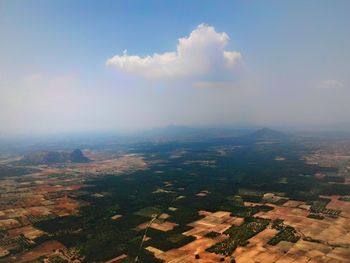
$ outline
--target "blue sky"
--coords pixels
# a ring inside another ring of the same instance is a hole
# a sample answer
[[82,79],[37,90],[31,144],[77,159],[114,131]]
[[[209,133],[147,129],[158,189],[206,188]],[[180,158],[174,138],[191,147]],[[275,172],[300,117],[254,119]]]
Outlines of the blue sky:
[[[245,124],[266,125],[340,125],[348,123],[349,106],[350,30],[349,1],[252,1],[107,1],[4,1],[0,1],[0,108],[0,131],[4,133],[53,133],[57,132],[129,130],[176,124],[187,125]],[[192,45],[188,57],[183,59],[176,51],[179,38],[190,38],[191,32],[198,32],[209,43],[202,49],[195,48],[199,42],[187,41]],[[224,64],[221,52],[238,52],[241,57],[233,62],[234,67],[229,69]],[[152,57],[153,53],[162,54],[173,51],[176,58],[161,63]],[[211,35],[198,31],[199,25],[214,29]],[[126,48],[128,56],[122,66],[119,59]],[[226,34],[228,40],[220,46],[219,34]],[[118,59],[109,65],[105,63],[115,55]],[[143,58],[148,56],[153,60],[145,65]],[[131,62],[131,56],[138,56],[138,61]],[[181,68],[187,73],[175,73]],[[219,37],[210,42],[210,37]]]

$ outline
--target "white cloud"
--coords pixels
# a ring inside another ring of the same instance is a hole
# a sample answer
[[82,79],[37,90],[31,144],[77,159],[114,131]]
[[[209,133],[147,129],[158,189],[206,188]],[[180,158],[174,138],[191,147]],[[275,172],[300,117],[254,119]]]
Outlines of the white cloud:
[[147,78],[182,77],[188,77],[209,75],[217,78],[231,72],[234,67],[238,64],[241,59],[241,53],[234,51],[227,51],[225,48],[229,41],[229,36],[224,32],[220,33],[216,31],[214,27],[204,24],[200,24],[196,29],[192,31],[188,37],[178,39],[176,51],[161,53],[162,54],[155,53],[151,56],[142,57],[135,55],[129,55],[126,50],[120,55],[116,55],[106,61],[106,65],[113,66],[119,70]]
[[330,89],[334,89],[341,88],[345,85],[343,83],[337,80],[333,79],[327,79],[329,80],[325,80],[321,83],[321,87],[323,88]]

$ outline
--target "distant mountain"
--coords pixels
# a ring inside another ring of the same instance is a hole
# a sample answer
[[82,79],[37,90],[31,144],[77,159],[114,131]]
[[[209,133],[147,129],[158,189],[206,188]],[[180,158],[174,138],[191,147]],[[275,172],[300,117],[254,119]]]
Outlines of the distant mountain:
[[146,141],[167,142],[175,141],[180,142],[201,142],[220,143],[218,144],[227,143],[259,142],[266,141],[264,142],[270,141],[271,142],[288,140],[294,136],[268,128],[263,128],[258,130],[250,128],[220,127],[199,127],[177,126],[168,126],[163,128],[158,128],[147,131],[142,134],[142,138]]
[[67,153],[51,151],[39,151],[41,152],[36,152],[28,154],[23,157],[21,161],[22,162],[29,164],[48,164],[59,163],[63,163],[67,161],[68,154]]
[[69,159],[71,162],[78,163],[83,163],[90,162],[90,159],[85,156],[80,149],[75,149],[74,151],[69,154]]
[[22,163],[31,164],[50,164],[65,163],[69,162],[74,163],[85,163],[90,161],[82,152],[80,149],[77,149],[71,152],[48,151],[41,151],[28,154],[23,157],[21,161]]
[[244,128],[226,127],[222,126],[216,127],[200,127],[180,126],[172,125],[161,128],[157,128],[145,131],[138,137],[142,137],[145,141],[149,140],[153,140],[166,142],[175,141],[198,141],[218,139],[236,138],[252,132],[252,129]]

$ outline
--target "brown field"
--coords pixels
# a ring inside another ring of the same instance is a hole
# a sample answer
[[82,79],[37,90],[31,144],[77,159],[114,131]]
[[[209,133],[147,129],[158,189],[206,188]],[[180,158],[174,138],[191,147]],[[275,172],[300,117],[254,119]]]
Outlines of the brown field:
[[146,169],[148,165],[144,160],[142,156],[130,154],[124,155],[118,158],[109,159],[101,160],[89,163],[83,164],[77,164],[70,167],[75,171],[80,173],[99,174],[108,174],[110,173],[117,174],[125,172],[140,170]]
[[1,247],[0,248],[0,258],[3,257],[7,256],[10,252],[8,250]]
[[[152,228],[157,230],[164,231],[164,232],[172,230],[175,227],[179,225],[177,224],[172,222],[166,221],[162,222],[158,222],[160,223],[155,222],[151,222],[153,223],[149,226]],[[145,222],[137,227],[138,229],[142,230],[147,228],[149,224],[149,222]]]
[[162,213],[162,214],[158,216],[158,218],[164,220],[169,218],[170,216],[170,215],[166,213]]
[[288,200],[287,202],[283,204],[283,206],[293,208],[295,208],[301,205],[305,204],[305,202],[292,200]]
[[[96,159],[92,162],[79,164],[71,163],[48,165],[27,166],[39,169],[40,171],[30,174],[1,179],[0,192],[0,229],[8,231],[5,233],[12,243],[0,251],[3,257],[7,254],[8,250],[16,248],[16,240],[23,234],[27,239],[32,240],[44,234],[43,232],[33,227],[31,223],[40,220],[48,216],[58,216],[60,217],[75,214],[85,202],[74,199],[74,191],[78,190],[86,186],[85,182],[98,176],[105,174],[118,174],[130,172],[147,168],[147,164],[141,155],[132,154],[126,155],[99,155],[98,153],[93,155]],[[52,243],[47,242],[23,254],[13,262],[22,262],[34,259],[39,256],[44,255],[49,255],[55,247],[63,247],[56,241]],[[156,222],[152,227],[159,230],[168,231],[174,228],[177,224],[169,222],[160,223]],[[114,221],[119,218],[113,217]],[[167,218],[160,218],[164,220]]]
[[165,252],[161,250],[151,246],[149,246],[145,248],[147,250],[151,252],[155,255],[158,255],[163,253]]
[[[349,216],[350,206],[349,202],[339,201],[337,196],[327,197],[333,199],[327,206],[327,208],[335,209],[339,209],[343,211],[340,217],[336,218],[326,218],[322,220],[307,218],[309,211],[291,206],[274,206],[274,210],[266,212],[260,212],[255,216],[272,219],[283,219],[285,224],[290,225],[295,228],[302,238],[307,237],[318,241],[316,242],[309,242],[301,239],[297,243],[281,242],[275,246],[264,245],[262,250],[253,258],[257,261],[248,261],[243,257],[242,261],[237,260],[237,262],[350,262],[350,220]],[[245,251],[244,255],[251,253],[256,253],[256,249],[252,247],[251,251]],[[238,248],[235,253],[237,253],[244,248]],[[250,244],[258,235],[250,240]],[[244,249],[250,248],[249,245]]]
[[248,263],[253,262],[275,262],[278,257],[277,253],[272,253],[266,247],[266,243],[273,237],[274,237],[277,231],[273,229],[266,229],[255,236],[249,239],[249,244],[244,247],[238,247],[233,254],[237,262],[244,262]]
[[36,207],[32,207],[25,209],[29,212],[28,213],[34,216],[43,216],[51,214],[51,210],[48,207],[44,206],[34,206]]
[[205,211],[199,211],[199,215],[204,215],[205,217],[188,225],[194,228],[182,234],[194,236],[198,238],[202,237],[208,233],[212,231],[219,232],[217,233],[222,233],[226,230],[233,225],[239,225],[243,222],[243,218],[234,217],[230,216],[230,212],[224,211],[220,211],[212,213]]
[[7,219],[3,220],[0,220],[0,229],[4,229],[3,230],[12,228],[20,226],[20,224],[17,220],[13,219]]
[[123,216],[118,214],[111,217],[112,220],[117,220]]
[[23,227],[17,228],[9,230],[8,233],[8,234],[10,238],[14,238],[20,236],[20,234],[22,234],[27,238],[32,240],[44,234],[44,232],[31,226],[25,226]]
[[349,262],[348,258],[337,258],[332,255],[333,251],[329,246],[322,244],[300,240],[295,244],[290,242],[282,241],[275,246],[271,246],[265,243],[273,236],[273,229],[267,229],[250,239],[250,243],[245,247],[240,247],[233,253],[237,263],[253,263],[257,262],[266,263],[271,262],[280,263],[295,262],[293,263],[314,262]]
[[44,243],[27,252],[26,252],[17,258],[12,260],[11,262],[22,263],[34,260],[41,256],[49,256],[55,253],[56,250],[60,250],[65,249],[64,245],[59,242],[55,240],[51,240],[51,241],[44,242]]
[[[167,263],[208,263],[220,262],[221,258],[225,259],[221,262],[226,262],[226,263],[230,262],[230,259],[223,256],[207,252],[205,250],[210,247],[221,240],[215,240],[208,238],[203,237],[196,240],[184,246],[177,249],[173,249],[163,253],[155,255],[159,258],[163,260]],[[199,255],[200,259],[196,259],[194,255]]]
[[[331,245],[335,245],[348,246],[350,249],[350,218],[341,216],[337,218],[326,218],[322,220],[307,218],[309,212],[305,210],[297,208],[294,208],[275,206],[273,210],[266,212],[261,212],[255,215],[257,216],[272,219],[283,219],[285,223],[293,227],[303,236],[326,242]],[[340,201],[333,197],[332,201],[326,208],[340,208],[344,211],[349,211],[350,203]]]
[[[338,200],[339,196],[332,196],[327,208],[334,209],[339,209],[343,211],[338,218],[326,218],[322,220],[307,217],[310,211],[299,207],[306,204],[302,202],[290,200],[281,206],[273,205],[274,209],[267,212],[260,212],[254,216],[271,219],[283,219],[285,224],[289,225],[295,228],[300,235],[301,239],[295,243],[284,241],[280,241],[276,246],[266,244],[279,232],[269,227],[248,240],[250,241],[245,247],[238,247],[232,255],[236,260],[237,263],[305,263],[327,262],[342,263],[350,262],[350,203]],[[230,212],[220,211],[213,213],[205,211],[198,211],[204,218],[188,224],[194,228],[182,234],[196,236],[196,240],[184,246],[177,249],[173,249],[162,253],[156,249],[152,251],[158,258],[163,259],[166,263],[217,262],[230,262],[230,257],[226,257],[205,251],[209,247],[227,238],[228,237],[223,234],[214,239],[205,237],[206,234],[211,231],[222,233],[232,225],[238,225],[242,223],[243,219],[230,216]],[[245,203],[245,205],[257,205],[254,203]],[[200,258],[198,259],[194,258],[197,254]],[[310,238],[307,241],[302,238]]]
[[337,210],[341,210],[341,214],[340,215],[347,218],[350,218],[350,202],[343,201],[339,200],[340,196],[320,196],[324,198],[330,199],[332,200],[328,203],[327,208]]
[[[185,235],[190,235],[196,237],[196,240],[188,244],[177,249],[173,249],[166,252],[156,254],[157,257],[168,263],[186,263],[197,262],[201,263],[222,262],[230,262],[230,258],[205,251],[208,248],[218,242],[222,241],[227,238],[226,235],[222,235],[214,239],[203,237],[208,233],[212,231],[222,233],[232,225],[239,225],[243,222],[243,218],[232,217],[229,212],[224,211],[220,211],[213,213],[205,211],[199,211],[199,214],[205,217],[188,225],[194,228],[183,233]],[[194,258],[197,254],[200,258],[198,259]]]
[[64,216],[72,214],[77,212],[79,208],[79,202],[66,196],[61,198],[60,197],[57,201],[57,204],[52,206],[52,210],[56,215],[60,216]]
[[283,197],[275,194],[273,193],[265,193],[263,196],[262,200],[266,201],[264,202],[272,203],[277,202],[283,199]]

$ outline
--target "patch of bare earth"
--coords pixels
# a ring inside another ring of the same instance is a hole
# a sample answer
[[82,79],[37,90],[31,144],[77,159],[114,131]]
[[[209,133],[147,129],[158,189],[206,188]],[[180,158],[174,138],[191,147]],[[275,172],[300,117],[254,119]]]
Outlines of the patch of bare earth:
[[65,249],[65,246],[59,242],[55,240],[49,240],[51,241],[47,241],[40,245],[27,252],[24,253],[17,258],[9,262],[11,262],[22,263],[34,260],[40,257],[41,256],[49,256],[55,253],[55,251]]
[[[284,223],[293,227],[301,237],[296,243],[281,241],[275,245],[269,245],[268,243],[279,231],[270,227],[271,226],[249,239],[247,245],[238,247],[233,253],[233,257],[237,263],[301,263],[305,262],[312,263],[343,263],[350,262],[350,202],[343,201],[339,200],[339,196],[326,197],[332,199],[326,208],[343,210],[338,218],[325,217],[323,220],[306,217],[309,215],[309,207],[303,202],[291,200],[280,206],[269,204],[275,209],[265,212],[260,212],[254,216],[273,220],[278,219],[284,220]],[[243,222],[243,218],[232,217],[229,212],[221,211],[213,213],[205,211],[198,211],[203,218],[189,224],[193,228],[183,233],[185,235],[190,235],[196,237],[196,240],[182,247],[163,252],[155,248],[149,248],[149,251],[153,252],[157,258],[163,259],[166,263],[190,263],[199,262],[203,263],[220,262],[230,262],[231,258],[216,254],[207,252],[206,249],[221,241],[225,240],[228,237],[222,233],[232,225],[239,225]],[[219,233],[219,237],[211,238],[206,237],[206,234],[213,231]],[[258,205],[254,203],[245,203],[245,205]]]
[[[250,255],[253,261],[248,261],[243,256],[241,261],[239,254],[237,258],[237,262],[332,262],[350,262],[350,203],[338,200],[339,196],[324,196],[324,198],[330,198],[331,202],[325,208],[341,210],[342,212],[340,216],[336,218],[326,217],[323,220],[308,218],[309,211],[302,207],[302,204],[292,203],[287,203],[282,206],[274,206],[273,210],[266,212],[261,212],[255,215],[263,218],[276,219],[283,219],[285,224],[292,226],[300,234],[302,238],[294,244],[289,242],[283,241],[274,246],[266,244],[260,249],[253,246],[251,250],[246,251],[250,244],[246,247],[236,249],[235,256],[241,249],[245,250],[244,255]],[[254,237],[250,240],[250,243],[256,238]]]
[[146,229],[148,226],[152,228],[158,230],[166,232],[171,230],[179,224],[177,224],[172,222],[166,221],[158,223],[156,222],[151,222],[153,223],[149,226],[149,222],[144,223],[138,226],[137,228],[141,230]]
[[[168,263],[201,263],[224,262],[230,262],[230,258],[217,254],[207,252],[206,249],[221,241],[225,240],[227,236],[222,234],[227,229],[233,225],[239,225],[243,222],[243,218],[233,217],[226,211],[220,211],[213,213],[205,211],[199,211],[199,214],[205,217],[188,225],[193,227],[192,229],[182,234],[197,237],[194,241],[177,249],[172,249],[168,251],[161,253],[157,250],[156,256]],[[211,238],[205,237],[206,234],[213,231],[217,232],[221,234],[217,238]]]

